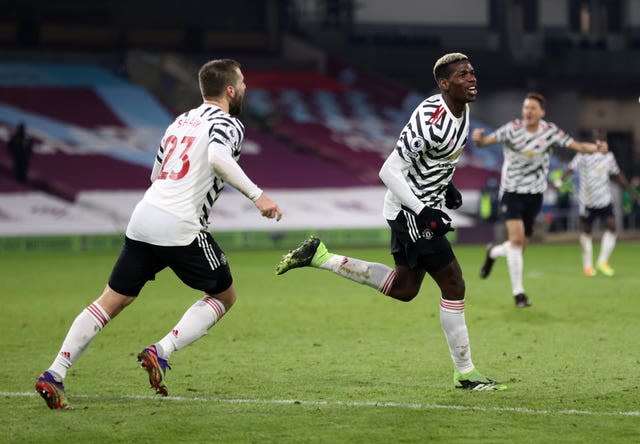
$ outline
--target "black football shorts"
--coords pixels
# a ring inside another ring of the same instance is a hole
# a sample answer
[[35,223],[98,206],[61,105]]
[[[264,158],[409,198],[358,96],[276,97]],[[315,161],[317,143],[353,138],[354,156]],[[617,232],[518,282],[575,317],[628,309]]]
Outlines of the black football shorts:
[[543,197],[542,193],[528,194],[505,192],[502,197],[500,206],[501,214],[505,220],[516,219],[521,219],[524,225],[525,235],[530,238],[533,233],[533,229],[536,217],[540,212],[542,207]]
[[[391,228],[391,251],[396,265],[405,265],[413,269],[421,268],[430,273],[435,272],[443,268],[452,262],[455,257],[448,239],[444,236],[431,236],[428,238],[420,234],[416,235],[415,228],[416,224],[408,221],[404,211],[400,211],[395,220],[386,220]],[[415,217],[411,215],[408,217]]]
[[581,210],[580,218],[584,223],[588,223],[590,225],[597,219],[604,221],[609,217],[611,217],[614,215],[613,210],[613,206],[610,204],[606,206],[601,208],[587,207]]
[[211,295],[221,293],[230,287],[232,283],[232,276],[225,255],[209,232],[200,232],[191,244],[184,246],[159,246],[131,239],[125,236],[125,242],[118,259],[112,271],[109,281],[109,286],[118,293],[128,296],[137,296],[148,280],[154,280],[157,273],[168,266],[187,286]]

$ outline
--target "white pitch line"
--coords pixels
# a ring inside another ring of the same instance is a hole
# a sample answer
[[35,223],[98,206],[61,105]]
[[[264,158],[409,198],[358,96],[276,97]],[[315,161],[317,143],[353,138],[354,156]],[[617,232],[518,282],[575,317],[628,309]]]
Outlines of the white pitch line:
[[[270,399],[234,399],[207,397],[192,397],[172,396],[164,397],[145,395],[104,396],[100,395],[74,394],[70,398],[91,399],[156,400],[164,402],[206,402],[224,404],[281,405],[295,405],[364,408],[390,408],[414,410],[448,410],[486,412],[515,413],[534,415],[559,415],[640,417],[640,411],[633,411],[603,412],[571,409],[563,410],[535,409],[524,407],[491,407],[421,403],[412,403],[364,401],[314,400]],[[0,392],[0,397],[33,397],[38,395],[34,392]]]

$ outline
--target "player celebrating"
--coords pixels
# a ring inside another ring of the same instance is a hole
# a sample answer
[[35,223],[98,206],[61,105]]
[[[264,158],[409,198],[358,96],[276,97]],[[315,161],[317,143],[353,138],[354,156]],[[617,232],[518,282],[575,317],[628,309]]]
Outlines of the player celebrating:
[[504,125],[486,137],[483,129],[477,128],[472,133],[472,140],[478,148],[498,143],[503,143],[504,159],[501,176],[500,192],[502,196],[501,201],[501,210],[506,220],[508,240],[499,245],[489,245],[484,263],[480,273],[481,278],[488,277],[496,258],[506,256],[512,287],[512,293],[517,307],[524,308],[531,306],[523,285],[523,253],[533,232],[534,221],[541,209],[549,168],[551,150],[556,146],[569,148],[579,152],[593,153],[598,151],[607,152],[607,142],[599,141],[595,143],[577,142],[554,124],[544,120],[546,101],[544,97],[537,93],[528,93],[522,105],[522,120],[516,119]]
[[[626,177],[620,170],[612,152],[606,153],[576,154],[563,174],[554,184],[558,189],[574,171],[578,171],[580,183],[579,187],[580,217],[581,226],[580,241],[582,252],[582,262],[584,275],[588,277],[597,275],[596,269],[606,276],[611,277],[615,274],[608,261],[614,249],[616,241],[616,227],[612,203],[612,197],[610,185],[610,177],[613,176],[619,185],[628,190],[636,201],[640,201],[640,197],[629,183]],[[605,229],[602,236],[599,256],[595,270],[593,266],[592,224],[597,219],[601,220]]]
[[445,235],[451,229],[449,216],[439,208],[444,201],[446,208],[455,209],[462,204],[461,196],[451,182],[458,161],[466,144],[469,130],[469,102],[476,100],[477,90],[474,70],[466,55],[459,53],[449,53],[438,59],[432,71],[441,93],[427,98],[415,110],[400,135],[395,148],[382,166],[380,176],[388,189],[385,198],[383,213],[391,228],[391,250],[395,263],[395,270],[383,264],[369,262],[328,252],[326,247],[318,238],[312,237],[284,256],[276,267],[276,273],[281,274],[298,267],[309,266],[328,270],[341,276],[374,288],[395,299],[408,302],[416,296],[427,272],[441,289],[440,320],[455,367],[453,379],[454,387],[473,390],[504,390],[505,386],[482,375],[473,365],[464,311],[465,286],[460,266]]
[[239,63],[229,58],[205,63],[199,71],[199,84],[203,100],[202,105],[179,116],[167,129],[161,142],[151,176],[152,184],[134,210],[126,231],[125,242],[106,287],[101,296],[78,315],[70,328],[59,352],[51,365],[37,380],[35,387],[50,409],[70,408],[65,396],[63,381],[70,366],[78,359],[97,333],[135,299],[146,282],[155,278],[156,273],[169,266],[188,287],[204,292],[204,296],[189,308],[175,327],[157,343],[143,349],[137,357],[148,374],[151,387],[160,395],[167,396],[168,392],[164,381],[171,354],[201,338],[234,305],[236,294],[229,266],[223,252],[207,230],[208,219],[212,206],[227,182],[251,200],[263,216],[280,220],[282,213],[279,207],[250,180],[237,163],[244,135],[244,126],[236,117],[241,111],[246,87]]

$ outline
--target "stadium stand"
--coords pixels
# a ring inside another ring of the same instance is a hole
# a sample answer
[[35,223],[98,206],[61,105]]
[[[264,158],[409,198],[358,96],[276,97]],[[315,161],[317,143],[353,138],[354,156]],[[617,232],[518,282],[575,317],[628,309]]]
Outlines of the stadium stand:
[[[99,78],[86,79],[82,82],[95,82],[92,87],[80,86],[0,86],[0,117],[6,125],[5,134],[10,133],[11,127],[20,122],[26,122],[31,134],[35,136],[37,148],[32,160],[30,176],[41,187],[71,201],[79,190],[144,189],[148,184],[148,173],[164,128],[172,118],[151,96],[133,85],[122,82],[105,82]],[[289,147],[269,136],[248,128],[243,165],[256,180],[268,187],[305,188],[323,186],[319,181],[324,180],[335,186],[360,186],[368,184],[350,174],[338,165],[328,163],[321,159],[292,151]],[[5,170],[10,170],[10,160],[7,151],[3,150],[0,163]],[[280,166],[287,166],[288,175],[272,174]],[[315,179],[307,171],[323,171],[322,175]],[[87,67],[77,67],[82,71],[87,71]]]
[[[0,223],[0,232],[4,235],[27,234],[65,234],[71,226],[79,233],[118,233],[123,231],[131,210],[148,185],[150,168],[165,127],[174,117],[144,90],[96,66],[47,63],[6,63],[0,65],[0,196],[5,216]],[[353,209],[352,198],[334,190],[354,189],[354,193],[371,192],[360,189],[371,184],[337,162],[297,150],[276,137],[262,133],[248,125],[241,163],[250,176],[265,189],[306,190],[303,194],[290,193],[282,198],[293,200],[289,208],[300,207],[300,215],[307,215],[315,209],[318,213],[316,218],[290,217],[288,225],[303,227],[315,220],[334,225],[343,223],[345,207]],[[34,140],[34,149],[26,185],[16,184],[11,177],[12,162],[5,144],[19,122],[24,122]],[[250,204],[231,190],[227,199],[234,201],[234,205],[224,205],[228,212],[216,214],[216,223],[219,229],[237,230],[239,215],[251,211]],[[372,205],[363,211],[366,220],[360,222],[363,226],[380,225],[378,200],[370,198]],[[333,196],[333,203],[319,205],[313,195]],[[376,189],[373,193],[381,196],[381,189]],[[315,200],[315,206],[308,203]]]

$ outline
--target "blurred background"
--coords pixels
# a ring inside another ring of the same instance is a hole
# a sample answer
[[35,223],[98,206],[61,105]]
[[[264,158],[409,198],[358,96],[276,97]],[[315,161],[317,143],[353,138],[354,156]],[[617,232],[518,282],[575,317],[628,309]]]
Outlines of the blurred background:
[[[280,223],[262,219],[249,201],[229,188],[214,208],[210,227],[224,247],[282,247],[297,243],[305,232],[321,233],[332,242],[353,245],[387,245],[389,233],[381,213],[384,190],[377,173],[415,106],[436,91],[431,66],[445,52],[460,51],[468,54],[476,70],[480,94],[471,108],[473,126],[491,130],[519,116],[522,100],[528,91],[538,91],[547,97],[547,118],[579,140],[591,140],[595,130],[605,135],[623,173],[640,188],[640,0],[267,0],[263,1],[169,0],[106,0],[102,2],[22,0],[2,3],[0,19],[0,252],[53,249],[91,250],[119,248],[129,215],[149,184],[149,174],[163,131],[176,115],[201,103],[196,74],[202,63],[215,58],[234,58],[241,62],[248,89],[242,119],[247,128],[241,164],[250,177],[280,203],[286,214]],[[502,235],[495,207],[503,153],[500,145],[479,150],[470,142],[453,179],[464,195],[464,207],[452,213],[458,242],[483,243]],[[577,196],[571,186],[561,193],[550,187],[538,225],[539,241],[577,239]],[[635,237],[640,226],[640,210],[621,189],[614,188],[616,216],[622,236]],[[22,124],[28,140],[17,155],[8,142]],[[573,151],[558,149],[551,168],[560,171],[572,157]]]

